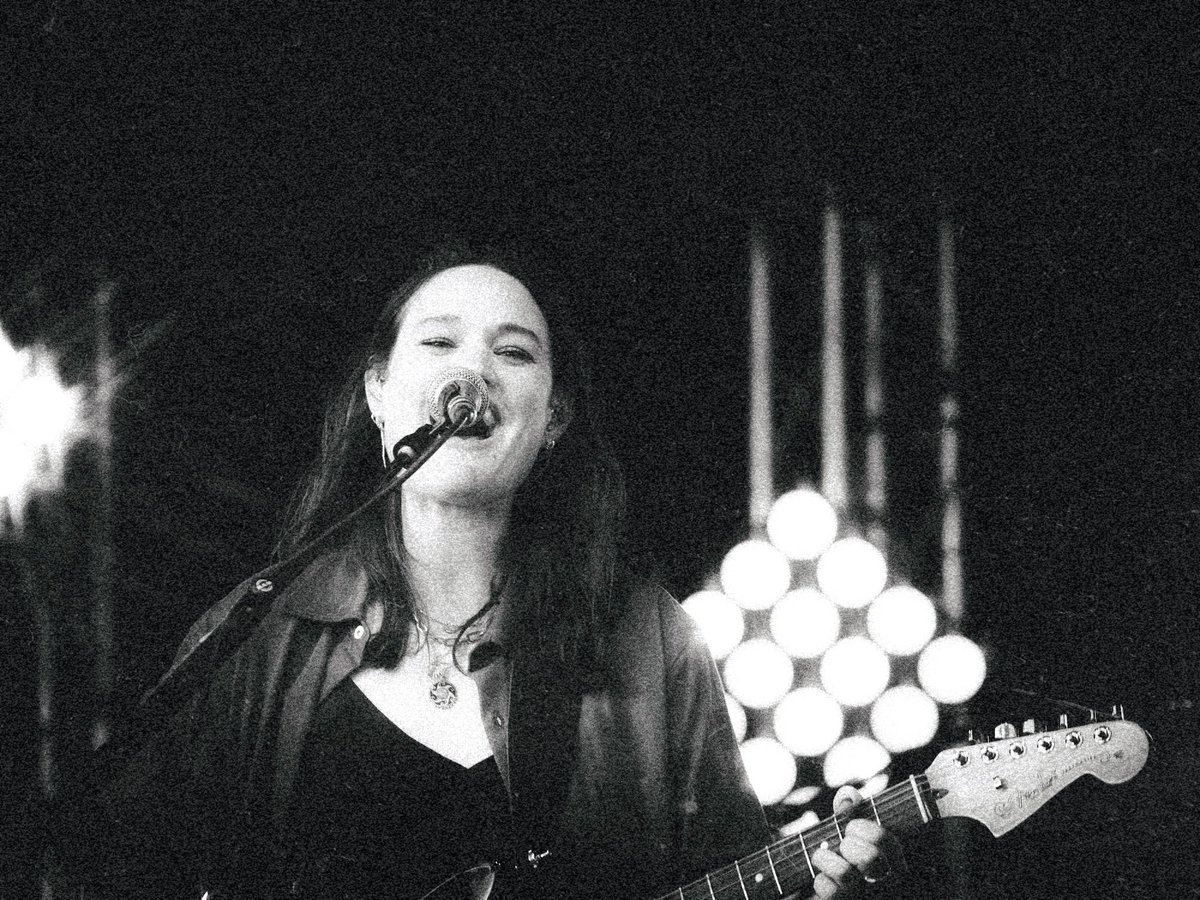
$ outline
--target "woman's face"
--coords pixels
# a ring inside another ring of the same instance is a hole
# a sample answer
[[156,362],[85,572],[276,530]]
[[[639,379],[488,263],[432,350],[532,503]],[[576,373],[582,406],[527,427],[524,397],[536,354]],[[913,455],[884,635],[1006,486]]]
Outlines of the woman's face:
[[383,424],[383,442],[389,453],[396,441],[430,421],[426,403],[429,386],[447,369],[465,367],[479,374],[487,384],[490,402],[484,418],[487,428],[452,438],[402,487],[406,497],[420,497],[456,505],[489,505],[510,500],[531,469],[544,442],[559,435],[564,427],[552,408],[552,366],[548,330],[544,316],[526,287],[507,273],[488,265],[463,265],[435,274],[412,295],[400,312],[400,327],[385,370],[366,372],[366,392],[372,415]]

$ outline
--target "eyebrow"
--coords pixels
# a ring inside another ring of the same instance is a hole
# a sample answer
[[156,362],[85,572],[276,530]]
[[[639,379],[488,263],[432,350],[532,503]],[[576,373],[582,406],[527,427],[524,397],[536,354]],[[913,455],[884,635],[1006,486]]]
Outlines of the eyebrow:
[[[535,342],[540,349],[543,344],[541,337],[533,330],[521,325],[509,321],[501,324],[497,330],[499,334],[514,333],[526,336]],[[426,317],[418,321],[415,325],[438,324],[460,324],[462,320],[459,316],[451,314],[440,314]]]

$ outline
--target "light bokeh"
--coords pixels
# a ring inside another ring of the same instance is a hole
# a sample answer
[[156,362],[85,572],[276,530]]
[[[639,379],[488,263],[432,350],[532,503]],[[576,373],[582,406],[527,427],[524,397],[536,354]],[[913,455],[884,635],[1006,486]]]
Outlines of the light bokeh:
[[755,737],[741,744],[742,759],[752,786],[761,804],[772,804],[783,800],[795,785],[797,776],[796,761],[792,754],[779,742],[769,737]]
[[856,537],[848,537],[836,541],[820,558],[817,565],[817,581],[823,593],[840,606],[852,609],[864,608],[883,590],[887,579],[887,565],[882,553],[867,540]]
[[918,677],[922,688],[936,701],[943,704],[954,704],[966,702],[980,689],[986,675],[986,662],[982,651],[976,643],[961,635],[953,634],[940,637],[931,642],[922,652],[918,661]]
[[775,733],[781,743],[797,756],[816,757],[824,753],[841,737],[844,727],[844,715],[841,705],[828,693],[816,687],[804,687],[788,693],[774,710],[773,719]]
[[770,628],[775,641],[794,657],[808,659],[817,658],[837,640],[841,627],[841,618],[837,607],[815,587],[801,587],[786,593],[771,611]]
[[739,645],[727,658],[724,665],[724,678],[726,689],[744,706],[754,709],[768,708],[779,702],[793,685],[794,667],[791,659],[783,649],[769,639],[753,638]]
[[784,554],[768,541],[757,539],[750,539],[737,544],[726,555],[721,565],[720,578],[722,591],[739,605],[748,610],[768,609],[780,598],[789,587],[791,578],[791,566]]
[[862,636],[852,636],[838,641],[823,655],[820,666],[820,678],[822,686],[841,704],[851,707],[865,706],[875,700],[885,689],[890,678],[891,669],[887,654],[871,640]]
[[899,685],[886,690],[872,705],[870,720],[872,734],[890,752],[899,753],[928,744],[936,734],[939,722],[939,715],[936,703],[926,692],[913,685]]
[[838,525],[836,514],[831,504],[817,491],[808,488],[790,491],[780,496],[772,506],[767,522],[767,533],[770,541],[792,560],[814,560],[830,547],[836,536]]
[[909,585],[898,585],[886,589],[872,602],[868,611],[867,623],[869,636],[886,651],[893,656],[908,656],[916,654],[932,639],[937,627],[937,614],[932,602],[922,593]]
[[742,609],[723,593],[713,590],[705,590],[694,593],[683,602],[683,607],[697,624],[714,657],[719,660],[727,656],[742,640],[745,630],[745,621]]
[[891,758],[886,749],[874,739],[863,735],[851,735],[843,739],[833,746],[825,757],[823,774],[827,786],[836,787],[848,783],[859,783],[871,778],[882,771],[890,763]]

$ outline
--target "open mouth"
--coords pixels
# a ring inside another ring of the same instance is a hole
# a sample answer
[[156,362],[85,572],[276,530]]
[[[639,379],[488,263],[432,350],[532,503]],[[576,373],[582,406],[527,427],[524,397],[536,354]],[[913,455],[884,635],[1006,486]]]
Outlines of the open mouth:
[[485,439],[490,437],[494,426],[486,422],[481,418],[471,425],[460,430],[455,433],[455,437],[464,438],[472,438]]

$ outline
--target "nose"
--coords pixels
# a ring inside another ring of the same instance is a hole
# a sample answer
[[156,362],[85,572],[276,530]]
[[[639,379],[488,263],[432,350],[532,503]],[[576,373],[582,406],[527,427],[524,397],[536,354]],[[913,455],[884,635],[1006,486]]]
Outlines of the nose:
[[479,374],[489,388],[493,387],[495,380],[495,360],[490,347],[480,345],[469,347],[462,363]]

